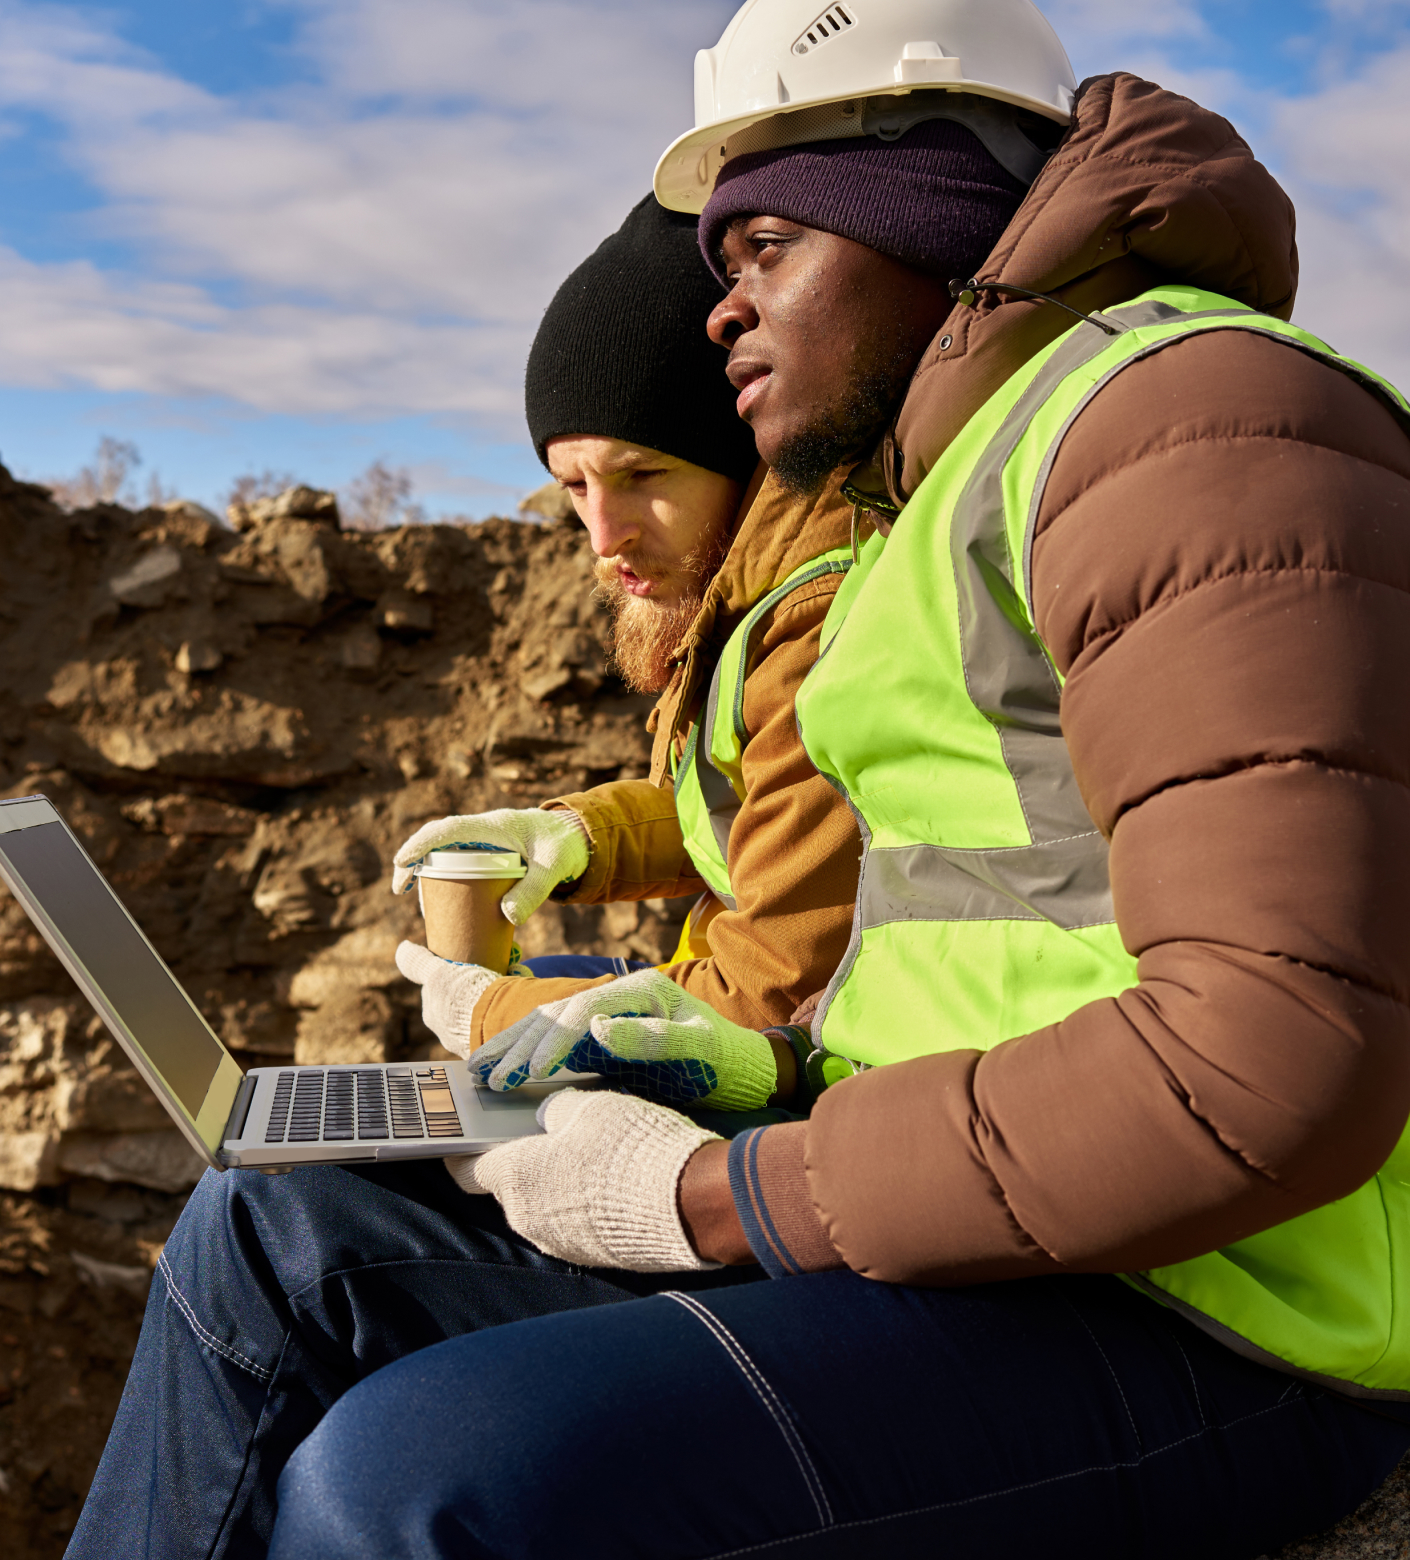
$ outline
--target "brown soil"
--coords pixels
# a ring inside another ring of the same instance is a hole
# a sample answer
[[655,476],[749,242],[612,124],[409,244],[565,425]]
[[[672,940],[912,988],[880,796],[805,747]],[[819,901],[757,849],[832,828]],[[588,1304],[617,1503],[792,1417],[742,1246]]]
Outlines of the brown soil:
[[[419,1018],[419,994],[392,962],[398,940],[421,933],[414,897],[389,894],[389,855],[423,821],[446,814],[522,805],[647,769],[649,700],[629,694],[604,668],[602,615],[591,589],[591,551],[579,526],[502,521],[343,533],[330,496],[297,489],[232,530],[189,508],[63,512],[0,469],[0,797],[42,792],[55,801],[218,1031],[246,1063],[377,1060],[440,1054]],[[0,896],[0,1185],[24,1191],[81,1174],[176,1191],[192,1183],[197,1166],[12,899]],[[525,954],[593,950],[662,961],[674,949],[683,907],[654,901],[580,910],[548,905],[522,930]]]
[[[154,942],[244,1064],[444,1056],[419,1019],[419,995],[391,962],[397,940],[421,931],[414,901],[389,894],[389,853],[423,821],[449,813],[521,805],[647,769],[646,700],[628,693],[606,670],[586,536],[576,525],[501,520],[357,534],[341,531],[331,496],[299,490],[238,516],[239,532],[188,505],[134,512],[110,505],[69,514],[0,467],[0,797],[42,793],[54,799]],[[151,1267],[199,1166],[10,897],[0,888],[0,1189],[0,1319],[0,1552],[14,1560],[60,1556],[95,1468],[135,1342]],[[675,946],[684,906],[658,901],[581,910],[548,905],[522,931],[525,953],[593,951],[664,961]]]
[[56,1560],[64,1552],[106,1437],[136,1343],[150,1270],[184,1198],[84,1180],[39,1197],[0,1194],[0,1552],[14,1560]]

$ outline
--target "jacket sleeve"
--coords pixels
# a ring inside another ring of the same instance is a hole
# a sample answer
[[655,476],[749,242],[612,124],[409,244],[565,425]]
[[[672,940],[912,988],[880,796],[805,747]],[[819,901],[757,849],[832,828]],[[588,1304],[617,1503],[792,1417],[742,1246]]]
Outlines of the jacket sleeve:
[[1410,1115],[1410,639],[1410,441],[1387,409],[1343,374],[1285,345],[1231,330],[1184,341],[1130,367],[1076,419],[1054,463],[1039,517],[1032,572],[1037,625],[1064,675],[1063,726],[1085,802],[1109,841],[1117,924],[1139,967],[1136,987],[990,1050],[939,1054],[875,1070],[829,1089],[811,1115],[804,1142],[768,1158],[777,1171],[750,1195],[779,1211],[773,1226],[822,1231],[850,1267],[878,1279],[943,1286],[1054,1271],[1124,1271],[1174,1263],[1233,1242],[1352,1192],[1383,1164]]
[[585,905],[697,894],[706,887],[686,853],[669,778],[660,787],[646,780],[618,780],[584,792],[556,797],[542,804],[545,809],[566,808],[578,814],[587,829],[591,852],[588,870],[562,894],[563,901]]

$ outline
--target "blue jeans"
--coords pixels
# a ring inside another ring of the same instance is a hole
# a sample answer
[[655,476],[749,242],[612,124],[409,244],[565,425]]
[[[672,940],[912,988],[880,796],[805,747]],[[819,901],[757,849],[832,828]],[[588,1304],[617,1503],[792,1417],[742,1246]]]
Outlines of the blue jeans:
[[541,955],[522,961],[525,968],[531,969],[538,978],[564,978],[595,979],[604,975],[620,976],[634,971],[651,967],[646,962],[610,956],[568,955]]
[[509,1230],[492,1199],[464,1196],[435,1161],[381,1169],[311,1168],[273,1179],[251,1172],[207,1173],[164,1250],[122,1405],[69,1551],[70,1560],[224,1556],[231,1560],[391,1560],[395,1557],[605,1557],[842,1556],[1129,1557],[1181,1560],[1251,1557],[1336,1521],[1382,1482],[1410,1444],[1408,1424],[1240,1358],[1114,1277],[1056,1277],[941,1291],[884,1285],[845,1271],[772,1281],[753,1268],[654,1276],[579,1269],[543,1256]]

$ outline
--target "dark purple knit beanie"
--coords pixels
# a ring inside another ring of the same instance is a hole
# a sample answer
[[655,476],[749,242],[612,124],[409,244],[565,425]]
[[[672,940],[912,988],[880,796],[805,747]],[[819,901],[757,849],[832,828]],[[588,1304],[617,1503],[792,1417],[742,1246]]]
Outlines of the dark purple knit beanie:
[[913,267],[945,278],[970,276],[995,245],[1026,194],[1026,187],[1002,168],[969,129],[951,121],[931,119],[891,142],[869,137],[812,142],[742,155],[726,162],[699,220],[699,242],[705,258],[723,282],[719,248],[729,224],[739,216],[770,215],[847,237]]

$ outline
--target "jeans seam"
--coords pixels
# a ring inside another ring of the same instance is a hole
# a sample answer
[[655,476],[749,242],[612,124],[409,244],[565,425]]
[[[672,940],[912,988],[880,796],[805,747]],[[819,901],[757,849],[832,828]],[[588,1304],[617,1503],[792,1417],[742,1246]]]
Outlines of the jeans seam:
[[[1237,1426],[1292,1406],[1293,1402],[1281,1398],[1275,1404],[1219,1425],[1205,1425],[1200,1429],[1149,1452],[1141,1452],[1133,1459],[1100,1464],[978,1495],[926,1505],[836,1524],[831,1530],[838,1533],[872,1527],[902,1518],[955,1509],[1099,1473],[1135,1468],[1188,1442],[1212,1433],[1230,1430]],[[815,1533],[800,1533],[726,1551],[716,1551],[706,1560],[727,1560],[809,1540],[819,1535]]]
[[[330,1269],[287,1293],[285,1298],[291,1304],[330,1280],[352,1273],[361,1274],[375,1271],[379,1269],[438,1264],[460,1266],[482,1266],[502,1270],[505,1263],[485,1258],[452,1256],[437,1257],[409,1256]],[[564,1263],[568,1271],[561,1275],[557,1268],[543,1270],[555,1276],[582,1276],[589,1273],[589,1269]]]
[[724,1323],[694,1297],[677,1291],[663,1291],[662,1297],[676,1302],[697,1318],[712,1334],[741,1373],[775,1423],[798,1467],[818,1514],[820,1529],[827,1530],[836,1524],[820,1475],[798,1431],[770,1383],[739,1341]]
[[192,1306],[178,1287],[164,1253],[158,1259],[158,1266],[162,1272],[168,1295],[174,1302],[201,1344],[212,1349],[237,1367],[252,1375],[267,1387],[273,1376],[273,1370],[262,1366],[228,1345],[224,1344],[199,1321]]
[[[1191,1382],[1195,1403],[1199,1413],[1202,1426],[1207,1429],[1209,1424],[1205,1411],[1197,1379],[1187,1354],[1178,1338],[1172,1336],[1173,1340],[1181,1355]],[[1279,1403],[1287,1396],[1286,1392],[1279,1397]]]
[[1142,1450],[1142,1439],[1123,1387],[1117,1374],[1106,1352],[1096,1334],[1076,1307],[1064,1295],[1063,1302],[1081,1324],[1088,1334],[1100,1355],[1115,1385],[1124,1407],[1133,1435],[1138,1452]]
[[260,1425],[269,1402],[269,1394],[289,1346],[290,1334],[286,1333],[279,1358],[270,1372],[269,1380],[265,1383],[266,1391],[265,1405],[248,1439],[238,1478],[232,1481],[230,1495],[207,1552],[207,1560],[216,1553],[224,1541],[234,1508],[239,1498],[249,1471],[250,1460],[254,1452]]

